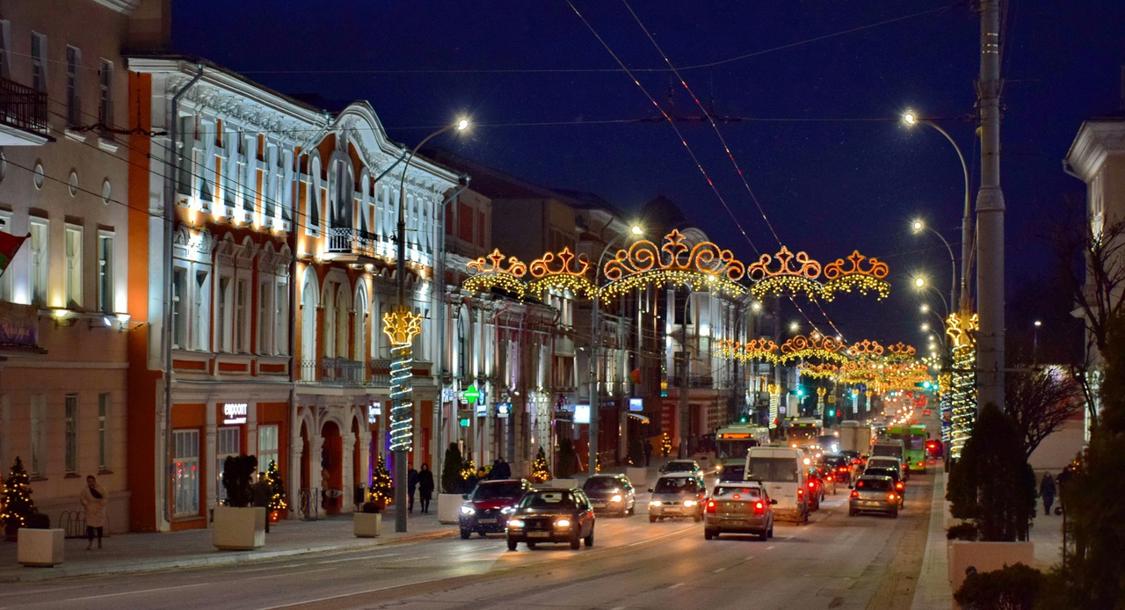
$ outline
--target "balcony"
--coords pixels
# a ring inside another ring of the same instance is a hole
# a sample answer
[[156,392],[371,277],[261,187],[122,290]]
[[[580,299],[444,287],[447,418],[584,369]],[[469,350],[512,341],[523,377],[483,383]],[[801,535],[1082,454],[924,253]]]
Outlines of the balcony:
[[325,253],[325,259],[346,262],[372,262],[375,258],[376,235],[370,232],[348,227],[332,227],[327,230],[327,249]]
[[47,94],[5,78],[0,78],[0,146],[38,146],[54,140],[49,136]]
[[340,385],[363,385],[365,378],[362,362],[338,358],[325,358],[320,362],[319,367],[316,360],[301,360],[300,365],[300,381],[304,383],[318,383]]

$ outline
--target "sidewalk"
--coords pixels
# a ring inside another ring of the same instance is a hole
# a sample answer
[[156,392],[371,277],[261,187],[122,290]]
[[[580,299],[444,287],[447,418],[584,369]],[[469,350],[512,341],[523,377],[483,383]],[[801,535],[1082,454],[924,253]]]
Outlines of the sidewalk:
[[[1035,563],[1032,567],[1044,572],[1061,563],[1062,559],[1062,532],[1063,516],[1051,514],[1044,517],[1042,501],[1037,499],[1036,516],[1031,527],[1029,539],[1034,543],[1034,559]],[[1057,502],[1051,509],[1057,508]]]
[[953,604],[952,591],[948,576],[948,550],[946,536],[946,529],[952,520],[945,497],[945,490],[947,474],[939,470],[935,477],[932,500],[929,529],[924,557],[918,578],[912,605],[912,610],[923,610],[935,608],[951,608]]
[[367,549],[382,545],[445,537],[456,535],[456,526],[438,524],[436,514],[421,515],[417,513],[410,515],[407,533],[394,533],[394,513],[392,509],[383,514],[382,531],[378,539],[354,538],[352,531],[352,519],[350,514],[314,521],[287,520],[272,525],[264,547],[251,551],[217,551],[211,544],[211,530],[203,529],[164,533],[140,533],[120,534],[104,539],[104,549],[86,551],[86,539],[69,539],[65,541],[64,563],[52,568],[31,568],[18,565],[16,555],[16,543],[0,542],[0,582],[38,581],[72,576],[151,572],[179,568],[226,566],[317,552]]

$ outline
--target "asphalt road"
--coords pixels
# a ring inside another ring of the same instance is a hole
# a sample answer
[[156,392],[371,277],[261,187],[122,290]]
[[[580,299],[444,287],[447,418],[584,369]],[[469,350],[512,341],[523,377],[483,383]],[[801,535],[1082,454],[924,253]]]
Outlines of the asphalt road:
[[929,518],[932,476],[915,475],[908,486],[906,506],[898,518],[847,515],[847,489],[841,486],[804,527],[778,521],[771,541],[726,536],[705,542],[701,525],[688,520],[648,523],[643,503],[633,518],[599,518],[595,548],[572,551],[565,545],[541,545],[535,550],[507,551],[503,538],[443,539],[384,547],[363,552],[317,554],[238,567],[171,571],[138,575],[71,578],[48,583],[9,585],[0,591],[0,608],[354,608],[511,608],[909,608],[923,555]]

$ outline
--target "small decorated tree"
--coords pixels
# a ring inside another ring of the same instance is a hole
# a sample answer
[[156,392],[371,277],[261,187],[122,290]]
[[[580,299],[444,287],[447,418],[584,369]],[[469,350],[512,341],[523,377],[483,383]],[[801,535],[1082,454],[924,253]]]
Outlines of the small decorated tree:
[[288,509],[287,497],[283,481],[277,466],[276,461],[270,460],[264,476],[264,479],[270,490],[270,497],[267,510],[271,515]]
[[462,481],[461,473],[462,465],[462,456],[457,443],[450,443],[445,455],[441,476],[441,485],[444,493],[461,493]]
[[661,451],[662,457],[667,458],[670,456],[672,449],[672,444],[671,439],[667,432],[663,432],[661,438]]
[[23,465],[21,459],[17,456],[8,477],[4,482],[2,496],[3,511],[0,515],[6,530],[13,533],[17,528],[29,526],[28,519],[38,512],[31,498],[32,492],[30,484],[30,478]]
[[543,447],[541,445],[538,449],[537,454],[531,466],[531,471],[529,477],[533,483],[541,483],[550,479],[550,472]]
[[[392,479],[384,464],[382,456],[378,456],[373,472],[370,487],[370,498],[364,507],[364,512],[381,512],[392,500],[394,491]],[[373,505],[368,508],[368,504]]]

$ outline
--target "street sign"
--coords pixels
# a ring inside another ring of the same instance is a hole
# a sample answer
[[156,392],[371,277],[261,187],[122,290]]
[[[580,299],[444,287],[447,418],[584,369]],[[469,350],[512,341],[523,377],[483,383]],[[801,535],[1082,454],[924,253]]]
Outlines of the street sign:
[[486,417],[488,413],[488,408],[486,404],[481,404],[479,403],[475,405],[475,413],[477,417]]
[[573,422],[577,424],[589,424],[591,415],[590,410],[590,406],[587,402],[586,404],[576,404],[575,407]]
[[459,421],[459,426],[463,428],[468,428],[470,425],[470,419],[466,417],[467,418],[460,418]]

